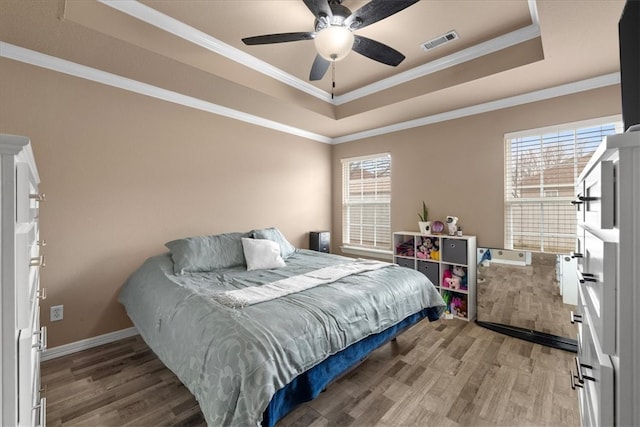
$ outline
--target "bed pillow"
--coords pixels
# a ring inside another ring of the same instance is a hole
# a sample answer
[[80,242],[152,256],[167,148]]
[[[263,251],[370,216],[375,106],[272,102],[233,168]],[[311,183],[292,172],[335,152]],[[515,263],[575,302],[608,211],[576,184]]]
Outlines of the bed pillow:
[[245,262],[241,239],[246,233],[227,233],[216,235],[191,237],[168,242],[164,245],[170,250],[174,265],[174,274],[183,274],[189,272],[197,272],[210,271],[221,268],[225,268],[244,265]]
[[287,266],[280,254],[280,247],[277,242],[264,239],[260,239],[242,238],[241,240],[246,261],[247,267],[247,271],[265,269],[272,269]]
[[290,243],[286,239],[282,233],[276,227],[267,228],[258,230],[254,230],[250,233],[252,238],[259,239],[264,239],[269,240],[275,242],[279,245],[280,249],[280,254],[283,259],[287,258],[295,252],[296,248]]

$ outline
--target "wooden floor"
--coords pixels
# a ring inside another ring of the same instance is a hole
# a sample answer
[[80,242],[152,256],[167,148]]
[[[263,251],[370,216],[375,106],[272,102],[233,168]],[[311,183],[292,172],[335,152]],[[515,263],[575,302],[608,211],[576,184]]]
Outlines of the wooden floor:
[[478,311],[478,320],[516,326],[563,337],[575,339],[577,334],[577,327],[570,323],[570,312],[576,310],[576,306],[563,303],[556,277],[555,255],[547,254],[533,254],[533,264],[525,266],[517,266],[493,263],[489,267],[479,266],[478,273],[484,280],[477,284]]
[[[356,369],[333,384],[314,401],[301,406],[279,422],[279,426],[579,426],[579,418],[576,393],[569,386],[569,371],[573,364],[573,354],[508,337],[463,321],[455,319],[433,322],[423,321],[375,352]],[[42,363],[42,383],[47,386],[47,425],[110,426],[197,426],[205,424],[196,401],[173,374],[160,362],[138,336]]]

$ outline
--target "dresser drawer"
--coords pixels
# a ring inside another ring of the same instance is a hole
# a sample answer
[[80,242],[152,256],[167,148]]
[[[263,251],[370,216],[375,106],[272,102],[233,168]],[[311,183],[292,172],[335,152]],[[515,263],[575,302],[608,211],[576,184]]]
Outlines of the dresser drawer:
[[[603,161],[593,167],[591,171],[586,175],[581,183],[578,187],[581,194],[578,195],[578,218],[579,224],[582,220],[589,227],[597,229],[612,229],[615,225],[615,205],[614,196],[615,192],[614,165],[612,161]],[[583,220],[580,217],[580,209],[582,209]]]
[[614,415],[614,374],[613,367],[610,357],[603,353],[594,337],[588,312],[582,317],[588,320],[579,326],[578,353],[575,366],[572,371],[572,384],[575,384],[578,393],[581,410],[583,426],[608,426],[613,425]]
[[578,271],[579,285],[584,299],[585,309],[590,314],[593,329],[604,353],[609,354],[615,354],[616,298],[616,259],[617,243],[604,242],[589,232],[585,231],[583,261]]
[[21,162],[16,164],[16,221],[19,223],[30,223],[39,217],[39,201],[45,199],[38,192],[38,188],[36,183],[36,179],[31,170],[28,163]]

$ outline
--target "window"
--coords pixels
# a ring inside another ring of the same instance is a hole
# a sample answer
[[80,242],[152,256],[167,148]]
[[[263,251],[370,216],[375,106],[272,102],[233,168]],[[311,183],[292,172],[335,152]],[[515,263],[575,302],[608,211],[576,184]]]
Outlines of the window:
[[379,154],[370,156],[346,159],[342,159],[342,174],[343,188],[342,213],[343,245],[349,247],[387,251],[391,250],[390,204],[391,200],[391,156],[387,154]]
[[505,247],[511,249],[559,253],[567,253],[575,250],[576,234],[576,210],[570,202],[574,199],[575,185],[578,177],[605,135],[622,132],[622,124],[616,116],[598,120],[564,125],[556,127],[522,132],[506,135],[505,140]]

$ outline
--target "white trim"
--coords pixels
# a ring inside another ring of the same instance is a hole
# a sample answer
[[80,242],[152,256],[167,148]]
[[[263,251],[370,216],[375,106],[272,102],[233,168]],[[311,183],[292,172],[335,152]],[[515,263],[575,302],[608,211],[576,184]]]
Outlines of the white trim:
[[536,0],[528,0],[528,4],[530,16],[532,21],[532,25],[539,26],[539,16],[537,11],[537,7]]
[[172,34],[257,71],[329,103],[333,102],[330,94],[284,71],[215,38],[137,1],[130,0],[126,1],[120,0],[97,0],[103,4]]
[[134,336],[139,334],[135,327],[131,327],[126,329],[121,330],[78,341],[71,343],[47,349],[41,354],[41,361],[46,361],[78,352]]
[[340,246],[341,251],[346,254],[361,256],[365,256],[388,260],[393,260],[393,252],[389,251],[373,249],[365,248],[350,246]]
[[325,143],[331,143],[331,138],[304,130],[226,107],[190,96],[179,93],[110,73],[24,48],[0,41],[0,56],[81,78],[170,102],[238,120],[282,132]]
[[391,153],[387,152],[382,152],[384,153],[379,153],[366,155],[347,158],[340,159],[342,164],[351,162],[360,161],[371,160],[369,159],[391,158]]
[[[618,129],[617,129],[616,133],[622,133],[622,116],[618,114],[609,116],[573,122],[558,124],[541,128],[531,129],[506,133],[504,136],[505,141],[518,138],[542,135],[545,134],[577,129],[594,126],[599,126],[615,122]],[[570,186],[574,186],[573,182]],[[620,122],[619,127],[617,123]],[[571,196],[570,200],[574,198]]]
[[588,79],[489,102],[390,125],[332,138],[245,113],[205,101],[85,66],[13,45],[0,41],[0,56],[115,87],[231,118],[328,144],[338,144],[377,136],[488,112],[604,87],[620,83],[620,73],[617,72]]
[[519,95],[437,114],[409,121],[386,126],[339,137],[333,138],[332,143],[338,144],[386,134],[446,121],[530,103],[567,95],[608,86],[620,83],[620,72],[613,73],[589,79]]
[[384,79],[378,81],[374,83],[335,97],[334,104],[341,105],[386,89],[466,62],[504,49],[534,38],[540,36],[540,30],[538,26],[532,25],[495,38],[444,57]]
[[333,98],[330,93],[322,90],[280,69],[219,40],[214,37],[143,4],[136,0],[97,0],[101,3],[158,28],[250,68],[333,105],[340,105],[415,79],[515,45],[539,36],[540,32],[536,4],[536,0],[527,0],[532,24],[507,34],[495,38],[423,65]]

